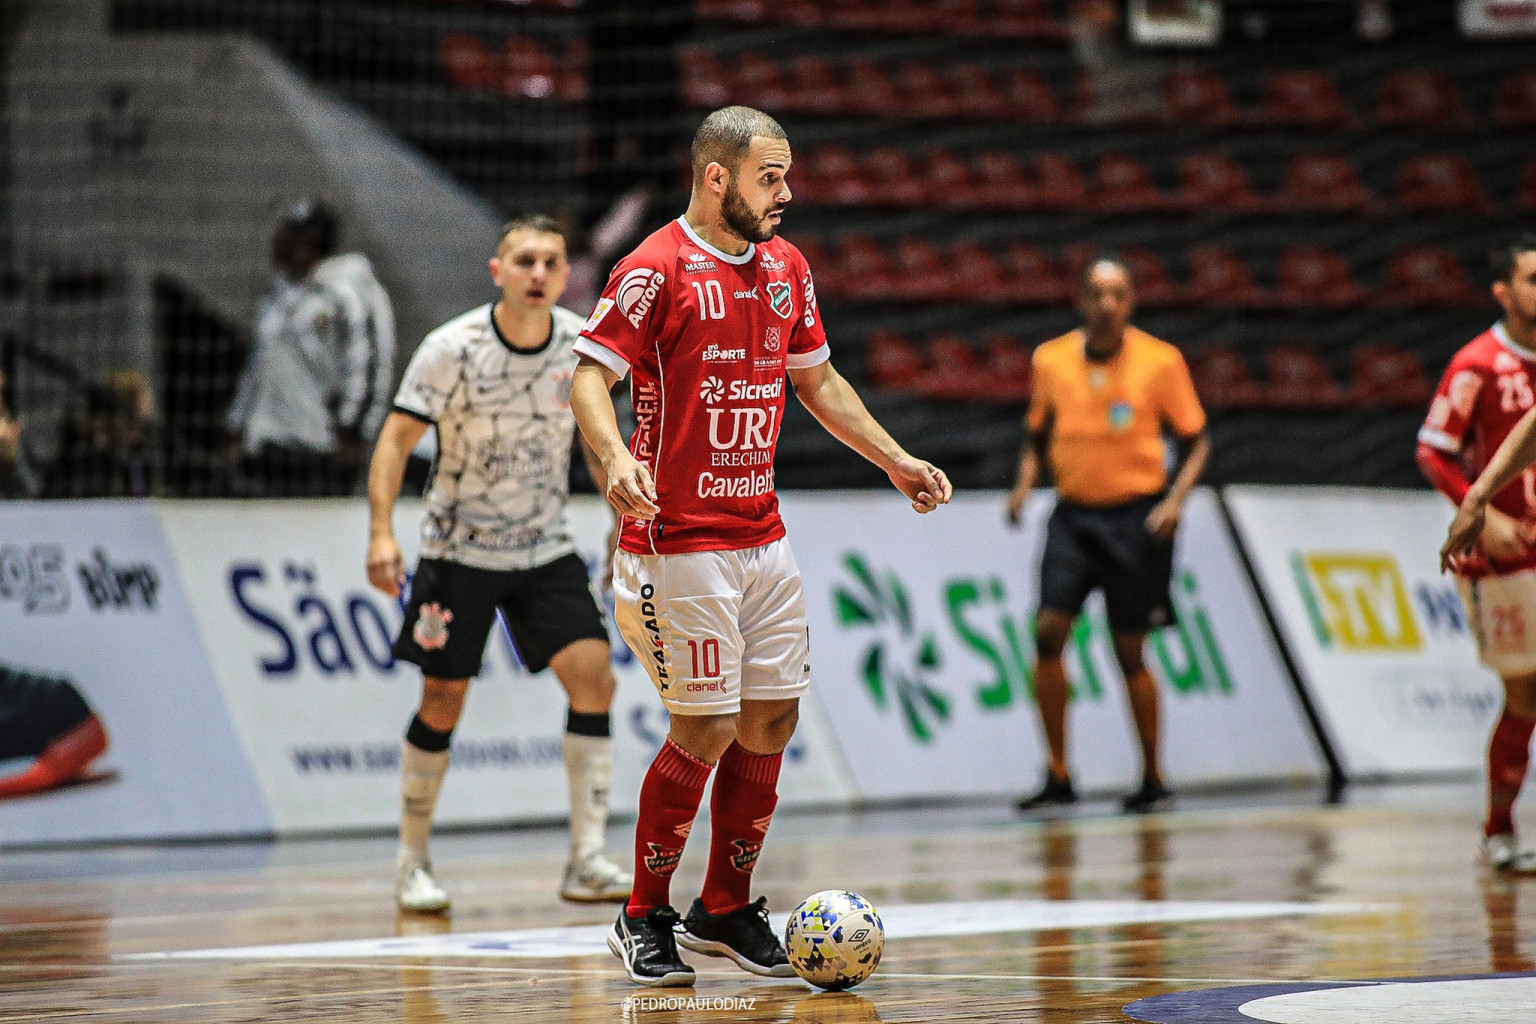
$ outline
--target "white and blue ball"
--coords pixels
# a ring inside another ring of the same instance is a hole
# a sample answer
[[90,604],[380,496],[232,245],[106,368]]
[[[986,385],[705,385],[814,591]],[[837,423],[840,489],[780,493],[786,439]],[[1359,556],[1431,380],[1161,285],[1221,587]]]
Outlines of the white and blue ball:
[[873,905],[858,894],[843,890],[825,890],[809,896],[790,914],[786,928],[785,947],[790,962],[799,976],[811,984],[827,990],[847,989],[867,979],[875,970],[883,953],[884,939],[883,923]]

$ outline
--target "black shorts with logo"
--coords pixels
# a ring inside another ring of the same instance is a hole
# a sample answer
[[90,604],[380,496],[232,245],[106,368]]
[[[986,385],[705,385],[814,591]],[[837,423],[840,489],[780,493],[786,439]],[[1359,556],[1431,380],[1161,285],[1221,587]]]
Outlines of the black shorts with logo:
[[425,675],[445,679],[463,679],[478,675],[490,630],[499,609],[523,662],[530,672],[542,671],[560,650],[579,639],[608,639],[608,632],[592,595],[586,566],[575,553],[529,570],[485,570],[442,559],[422,558],[412,580],[403,627],[392,649],[395,658],[419,665]]
[[1093,589],[1103,590],[1111,629],[1116,632],[1140,632],[1172,623],[1170,591],[1173,563],[1173,541],[1156,538],[1145,528],[1146,517],[1163,496],[1153,495],[1115,506],[1096,507],[1059,502],[1049,520],[1040,573],[1040,607],[1076,616]]

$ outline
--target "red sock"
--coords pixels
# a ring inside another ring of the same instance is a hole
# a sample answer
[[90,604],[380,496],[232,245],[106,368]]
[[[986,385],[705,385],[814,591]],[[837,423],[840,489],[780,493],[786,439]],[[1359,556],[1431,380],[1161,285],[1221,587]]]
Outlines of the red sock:
[[679,747],[669,737],[648,770],[641,788],[635,838],[634,886],[626,911],[632,917],[641,917],[652,908],[670,904],[670,878],[676,868],[699,807],[712,767]]
[[1484,836],[1512,833],[1514,829],[1512,810],[1522,786],[1529,765],[1531,736],[1536,728],[1536,721],[1515,716],[1505,709],[1493,732],[1488,754],[1489,810]]
[[701,897],[705,910],[714,914],[727,913],[748,905],[752,874],[777,801],[777,783],[782,762],[782,751],[767,755],[754,753],[733,742],[719,761],[711,803],[711,842],[709,863]]

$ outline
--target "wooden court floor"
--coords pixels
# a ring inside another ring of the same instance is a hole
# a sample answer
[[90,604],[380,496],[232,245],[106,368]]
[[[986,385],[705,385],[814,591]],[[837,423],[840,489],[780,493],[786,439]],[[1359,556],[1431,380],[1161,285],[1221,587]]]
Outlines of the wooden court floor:
[[[553,894],[564,849],[558,828],[441,835],[433,849],[440,876],[456,900],[452,918],[397,917],[391,902],[392,840],[387,838],[0,852],[0,1022],[196,1022],[339,1021],[435,1024],[502,1021],[643,1022],[806,1021],[1128,1021],[1121,1007],[1146,997],[1272,982],[1327,982],[1531,971],[1536,953],[1536,882],[1489,877],[1473,860],[1480,790],[1455,786],[1351,793],[1342,806],[1324,806],[1309,794],[1184,801],[1170,813],[1131,818],[1091,803],[1055,820],[1026,819],[1001,806],[780,816],[757,870],[760,888],[781,912],[816,888],[853,887],[886,911],[890,937],[877,975],[849,994],[817,994],[802,982],[757,980],[720,961],[690,956],[701,972],[694,990],[645,990],[629,984],[606,951],[586,952],[614,910],[563,905]],[[1536,1020],[1536,999],[1528,1016],[1478,1012],[1479,989],[1455,997],[1463,1016],[1278,1015],[1272,1020]],[[702,870],[702,824],[673,885],[681,904],[695,894]],[[1222,1021],[1221,1011],[1196,1009],[1168,1021]],[[141,956],[205,950],[200,958]]]

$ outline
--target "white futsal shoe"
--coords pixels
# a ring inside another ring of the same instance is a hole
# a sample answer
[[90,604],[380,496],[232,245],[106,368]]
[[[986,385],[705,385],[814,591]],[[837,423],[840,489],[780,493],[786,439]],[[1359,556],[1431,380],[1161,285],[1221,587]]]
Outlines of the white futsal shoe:
[[1486,838],[1482,841],[1480,853],[1482,862],[1497,872],[1513,874],[1536,874],[1536,850],[1520,848],[1515,833],[1505,833]]
[[404,911],[422,913],[446,913],[450,906],[450,899],[433,874],[430,859],[409,857],[403,853],[397,865],[395,892],[397,906]]
[[605,852],[599,851],[579,861],[571,861],[565,869],[559,894],[561,898],[569,901],[586,903],[605,902],[621,902],[627,900],[633,887],[633,876],[611,860]]

